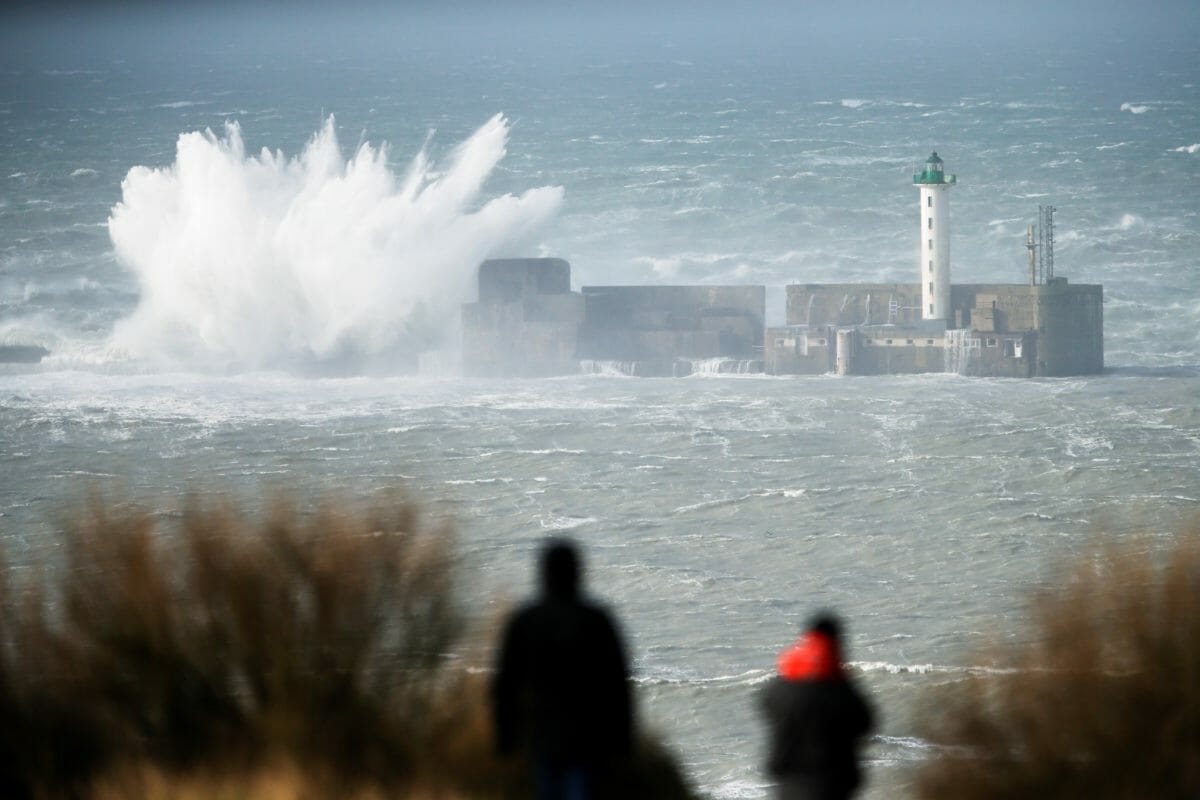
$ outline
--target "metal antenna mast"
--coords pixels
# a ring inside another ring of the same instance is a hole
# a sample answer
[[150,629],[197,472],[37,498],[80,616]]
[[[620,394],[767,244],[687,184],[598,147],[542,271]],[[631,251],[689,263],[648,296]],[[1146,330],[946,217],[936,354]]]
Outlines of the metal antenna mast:
[[1028,273],[1029,281],[1031,286],[1036,286],[1038,282],[1038,277],[1037,252],[1038,247],[1035,236],[1035,225],[1028,225],[1026,244],[1028,259]]

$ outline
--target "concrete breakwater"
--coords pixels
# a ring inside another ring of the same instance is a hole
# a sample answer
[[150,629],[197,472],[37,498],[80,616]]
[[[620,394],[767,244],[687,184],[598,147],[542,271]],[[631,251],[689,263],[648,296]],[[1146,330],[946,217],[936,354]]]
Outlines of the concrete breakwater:
[[578,373],[581,363],[614,362],[628,375],[675,376],[692,374],[680,364],[701,360],[761,363],[763,371],[777,375],[808,374],[872,375],[944,372],[993,377],[1037,377],[1098,373],[1104,369],[1103,290],[1100,285],[1074,285],[1054,273],[1054,206],[1039,206],[1039,223],[1027,231],[1028,284],[953,284],[951,280],[949,195],[958,177],[945,171],[943,160],[934,151],[911,180],[919,192],[917,283],[882,284],[802,284],[786,286],[786,325],[765,329],[765,286],[599,286],[570,291],[570,265],[562,259],[523,258],[485,261],[479,269],[479,300],[463,307],[463,366],[465,374],[530,376]]
[[697,371],[696,362],[732,363],[728,370],[737,371],[742,362],[761,361],[764,325],[765,286],[602,286],[570,291],[570,266],[564,259],[528,259],[487,260],[479,268],[479,301],[463,306],[463,372],[475,376],[548,376],[607,370],[650,377],[681,376]]
[[1103,297],[1100,285],[1072,285],[1062,276],[1038,285],[968,284],[950,286],[947,319],[922,319],[920,286],[913,284],[804,284],[787,286],[786,326],[765,328],[765,286],[602,286],[570,290],[570,265],[562,259],[527,258],[484,261],[479,270],[479,301],[463,306],[463,370],[466,375],[530,377],[605,372],[647,377],[683,377],[700,372],[732,373],[877,375],[946,372],[993,377],[1036,377],[1097,373],[1103,370]]

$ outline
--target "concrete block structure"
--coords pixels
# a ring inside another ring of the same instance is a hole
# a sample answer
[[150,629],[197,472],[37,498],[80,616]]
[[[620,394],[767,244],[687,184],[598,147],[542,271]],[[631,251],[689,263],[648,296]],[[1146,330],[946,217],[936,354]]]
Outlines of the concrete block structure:
[[639,360],[727,358],[749,360],[758,358],[764,329],[765,286],[593,286],[582,288],[585,312],[579,340],[579,354],[582,359],[628,361]]
[[[978,376],[1009,377],[1061,376],[1096,373],[1103,370],[1103,299],[1100,285],[1073,285],[1061,277],[1042,285],[1000,284],[962,284],[952,286],[948,311],[951,321],[922,319],[922,287],[916,284],[802,284],[786,286],[786,327],[768,329],[765,339],[764,369],[771,374],[899,374],[946,371]],[[848,329],[856,334],[839,339],[837,333]],[[851,351],[838,350],[843,340]]]
[[478,272],[478,291],[480,304],[516,302],[530,297],[570,294],[570,265],[566,260],[555,258],[518,258],[514,259],[491,259],[480,265]]
[[485,261],[479,268],[479,301],[462,306],[462,368],[465,375],[495,377],[504,376],[537,377],[578,373],[576,352],[578,328],[583,316],[582,296],[570,291],[570,266],[562,259],[523,258]]
[[968,361],[961,366],[964,374],[1018,377],[1061,376],[1100,373],[1104,364],[1103,325],[1103,287],[1095,284],[1070,284],[1064,276],[1039,285],[1003,284],[966,284],[953,287],[952,304],[956,327],[970,333],[971,347],[979,350],[977,366]]
[[588,371],[616,371],[638,376],[683,376],[699,369],[791,375],[816,374],[870,375],[945,372],[979,376],[1025,378],[1099,373],[1104,369],[1102,286],[1072,284],[1049,269],[1041,276],[1034,267],[1035,246],[1030,228],[1030,284],[951,284],[948,189],[957,183],[935,151],[912,180],[919,190],[919,258],[916,283],[842,284],[795,284],[786,287],[785,326],[765,329],[765,286],[588,286],[577,293],[570,290],[570,266],[562,259],[508,259],[486,261],[479,270],[479,302],[463,307],[463,368],[466,375],[557,375]]
[[998,377],[1060,376],[1096,373],[1103,370],[1103,293],[1100,285],[1071,285],[1064,277],[1049,277],[1040,283],[1032,266],[1030,284],[952,284],[950,278],[950,245],[948,189],[957,183],[956,176],[945,174],[943,161],[935,151],[912,180],[919,190],[919,282],[911,284],[799,284],[786,287],[786,326],[766,331],[764,353],[765,371],[775,374],[898,374],[941,372]]
[[718,361],[718,368],[733,371],[760,371],[765,309],[765,286],[619,286],[585,287],[579,292],[570,291],[570,264],[560,259],[527,259],[486,260],[479,269],[479,302],[463,305],[463,371],[467,376],[539,376],[572,374],[591,370],[618,371],[640,376],[678,376],[691,374],[701,362]]

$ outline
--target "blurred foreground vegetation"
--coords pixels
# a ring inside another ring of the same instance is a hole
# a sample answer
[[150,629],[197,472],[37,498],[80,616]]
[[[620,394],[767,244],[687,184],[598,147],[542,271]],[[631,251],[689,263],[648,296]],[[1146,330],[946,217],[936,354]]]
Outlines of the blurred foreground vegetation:
[[[381,798],[505,799],[531,796],[522,764],[500,762],[492,752],[485,653],[469,654],[453,532],[427,526],[412,502],[393,497],[363,512],[330,502],[303,513],[295,500],[278,500],[264,515],[245,514],[229,504],[193,502],[168,522],[137,507],[93,498],[64,526],[61,539],[34,568],[0,570],[0,798],[195,799]],[[916,768],[916,794],[923,800],[1025,798],[1192,798],[1200,796],[1200,523],[1178,534],[1168,553],[1101,544],[1064,572],[1055,586],[1032,599],[1030,629],[1017,638],[1027,644],[975,655],[973,663],[995,663],[1002,668],[932,689],[919,713],[934,755]],[[608,790],[611,798],[695,798],[669,749],[654,737],[643,737],[636,754]]]
[[[502,798],[529,797],[522,766],[493,757],[485,674],[455,657],[465,630],[452,532],[426,528],[413,503],[393,498],[362,513],[329,503],[308,514],[284,499],[262,516],[247,515],[226,504],[192,504],[169,526],[144,510],[94,499],[66,525],[54,562],[31,570],[0,570],[0,798],[385,798]],[[692,797],[669,752],[647,739],[616,781],[613,797]]]
[[1063,570],[1053,588],[1035,594],[1030,605],[1031,628],[1020,637],[1025,644],[979,655],[974,661],[996,663],[1002,669],[932,691],[921,710],[925,719],[923,735],[939,752],[918,771],[917,794],[923,800],[997,800],[1004,798],[1076,799],[1200,798],[1200,520],[1177,535],[1174,547],[1165,553],[1136,549],[1136,540],[1103,542]]

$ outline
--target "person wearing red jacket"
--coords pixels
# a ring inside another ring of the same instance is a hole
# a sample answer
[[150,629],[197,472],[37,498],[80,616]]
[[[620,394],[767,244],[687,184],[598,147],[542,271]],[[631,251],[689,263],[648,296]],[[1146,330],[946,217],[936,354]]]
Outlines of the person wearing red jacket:
[[857,754],[861,743],[874,724],[874,713],[866,699],[844,673],[840,642],[840,623],[832,614],[823,613],[815,618],[796,643],[781,653],[778,659],[778,674],[767,683],[759,699],[771,735],[766,769],[778,782],[778,797],[782,800],[848,800],[862,783]]

